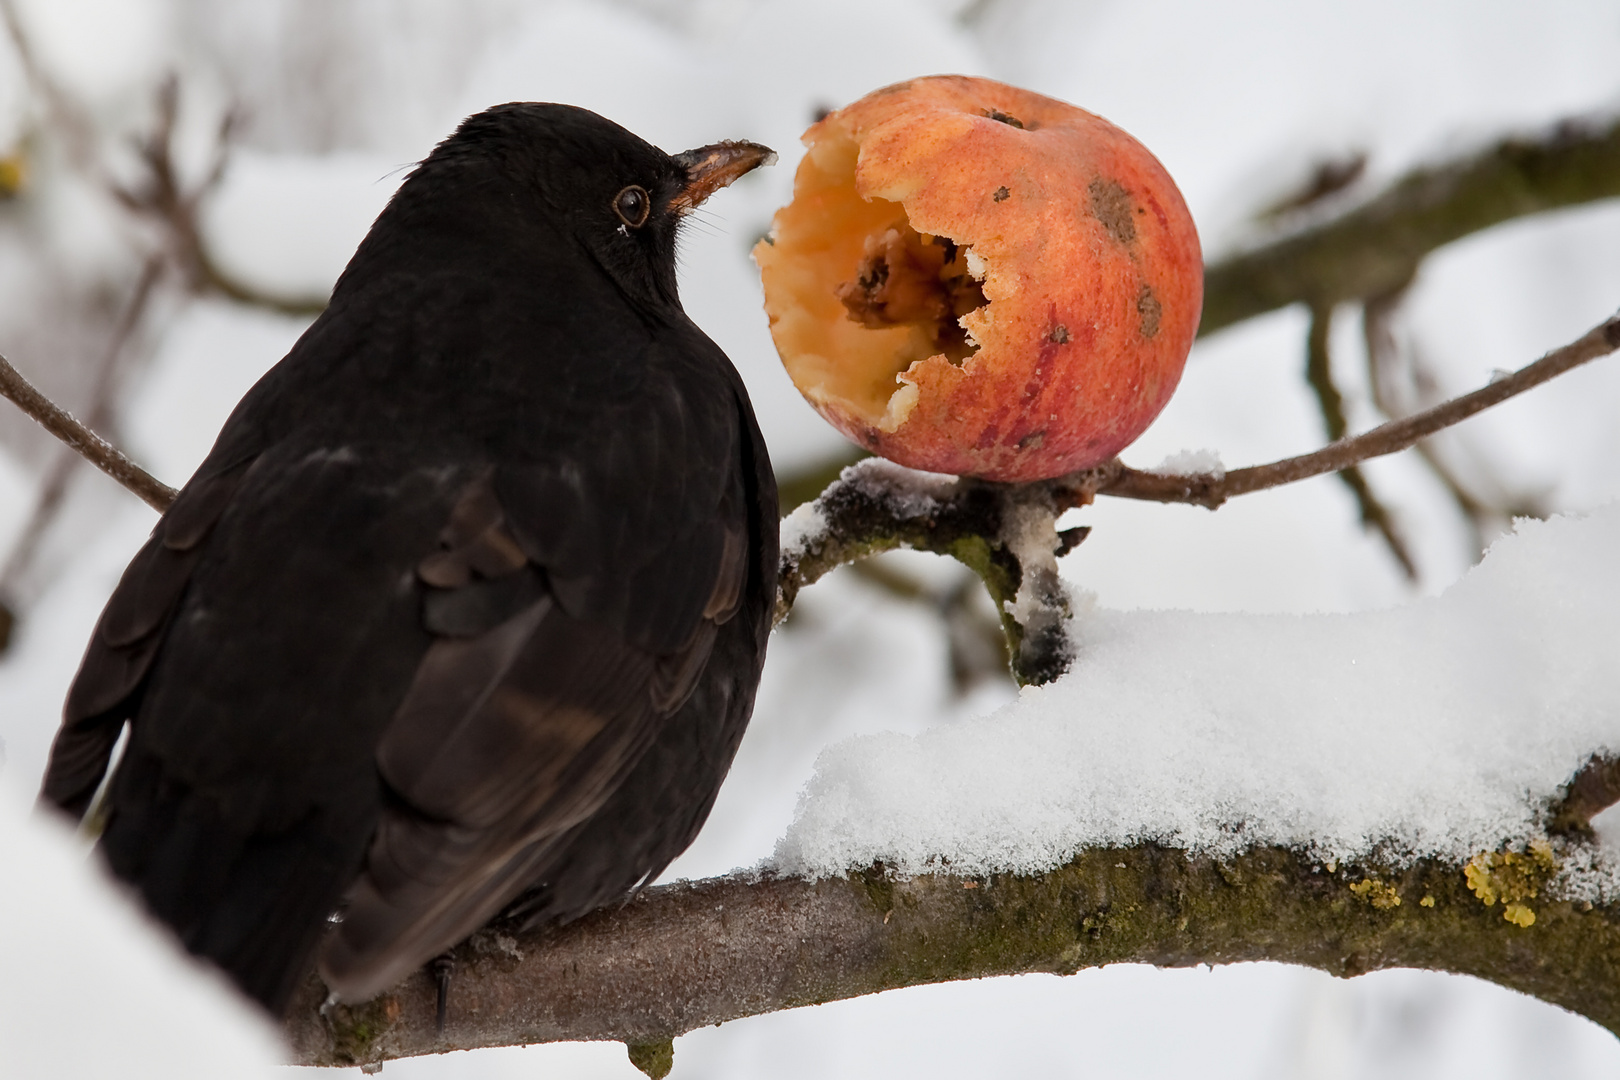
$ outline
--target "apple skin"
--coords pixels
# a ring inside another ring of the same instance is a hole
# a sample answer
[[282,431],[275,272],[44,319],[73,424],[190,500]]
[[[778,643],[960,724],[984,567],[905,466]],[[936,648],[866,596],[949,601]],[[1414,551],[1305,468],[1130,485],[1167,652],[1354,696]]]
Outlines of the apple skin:
[[[796,173],[794,200],[776,215],[771,238],[756,246],[773,337],[791,378],[813,406],[842,433],[873,452],[916,469],[1012,482],[1046,479],[1103,463],[1133,441],[1161,411],[1178,382],[1200,318],[1203,264],[1194,223],[1175,184],[1156,158],[1131,136],[1101,118],[1064,102],[979,77],[933,76],[885,87],[820,120],[802,138],[810,150]],[[935,348],[939,327],[864,325],[839,298],[869,267],[873,243],[889,229],[948,239],[968,252],[987,303],[959,319],[978,351],[956,359]]]

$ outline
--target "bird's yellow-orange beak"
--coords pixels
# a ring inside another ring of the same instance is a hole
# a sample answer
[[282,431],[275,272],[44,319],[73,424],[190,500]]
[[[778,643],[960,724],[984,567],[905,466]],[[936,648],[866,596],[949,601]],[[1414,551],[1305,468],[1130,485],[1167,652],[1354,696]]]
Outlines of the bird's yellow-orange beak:
[[676,154],[673,158],[687,170],[688,183],[672,200],[671,207],[677,213],[683,215],[691,212],[711,195],[757,167],[773,164],[777,156],[773,150],[760,144],[744,141],[725,141]]

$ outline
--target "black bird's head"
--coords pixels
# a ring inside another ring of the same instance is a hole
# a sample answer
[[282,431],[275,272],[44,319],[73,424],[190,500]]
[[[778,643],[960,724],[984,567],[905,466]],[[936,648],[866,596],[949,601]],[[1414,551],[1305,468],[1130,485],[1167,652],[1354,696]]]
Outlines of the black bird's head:
[[677,233],[682,220],[714,192],[757,167],[776,160],[771,149],[748,141],[721,142],[672,156],[611,121],[582,108],[551,103],[507,103],[470,116],[413,171],[389,208],[404,218],[437,220],[450,233],[460,230],[475,245],[487,230],[496,230],[505,244],[576,247],[598,266],[633,301],[645,305],[678,304],[675,280]]

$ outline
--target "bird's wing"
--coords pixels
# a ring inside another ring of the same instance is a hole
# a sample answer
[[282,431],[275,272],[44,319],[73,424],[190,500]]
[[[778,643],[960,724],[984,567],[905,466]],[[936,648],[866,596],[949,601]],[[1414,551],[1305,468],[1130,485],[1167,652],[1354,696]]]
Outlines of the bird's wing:
[[332,911],[361,863],[378,815],[376,744],[431,639],[420,623],[420,598],[409,570],[431,547],[455,497],[457,470],[400,463],[365,448],[272,445],[244,464],[215,473],[207,462],[167,513],[110,598],[70,694],[43,792],[45,800],[80,811],[94,791],[120,728],[129,721],[128,743],[107,789],[101,850],[113,872],[139,890],[148,906],[192,951],[213,959],[268,1008],[278,1009],[304,972]]
[[591,459],[504,466],[472,482],[456,504],[437,551],[419,564],[425,626],[435,636],[378,748],[378,765],[387,793],[376,834],[339,926],[322,949],[321,970],[329,986],[346,1000],[366,999],[482,926],[527,886],[550,846],[600,809],[625,781],[671,716],[688,700],[706,668],[719,628],[737,612],[757,552],[740,447],[742,416],[692,428],[669,410],[653,409],[640,425],[617,425],[602,433]]
[[140,691],[193,571],[204,551],[204,542],[232,498],[253,460],[248,459],[221,473],[201,477],[187,485],[155,527],[150,538],[131,561],[95,627],[64,708],[64,722],[54,740],[40,798],[78,818],[82,817],[104,778],[116,741],[138,702]]

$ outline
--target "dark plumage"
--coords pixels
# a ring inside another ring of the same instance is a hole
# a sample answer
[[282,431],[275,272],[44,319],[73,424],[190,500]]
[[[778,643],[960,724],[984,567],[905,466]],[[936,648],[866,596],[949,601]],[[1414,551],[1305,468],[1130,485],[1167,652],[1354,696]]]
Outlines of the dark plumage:
[[777,583],[777,496],[772,471],[742,383],[726,357],[683,313],[675,288],[675,240],[681,215],[769,154],[753,144],[722,144],[672,157],[595,114],[561,105],[507,104],[471,117],[408,177],[356,253],[323,315],[235,409],[210,453],[131,563],[100,619],[66,703],[41,797],[78,817],[87,810],[126,722],[132,734],[105,794],[104,857],[193,951],[217,962],[253,997],[278,1012],[314,959],[340,998],[370,998],[517,900],[531,920],[570,920],[654,877],[690,843],[707,815],[752,711]]

